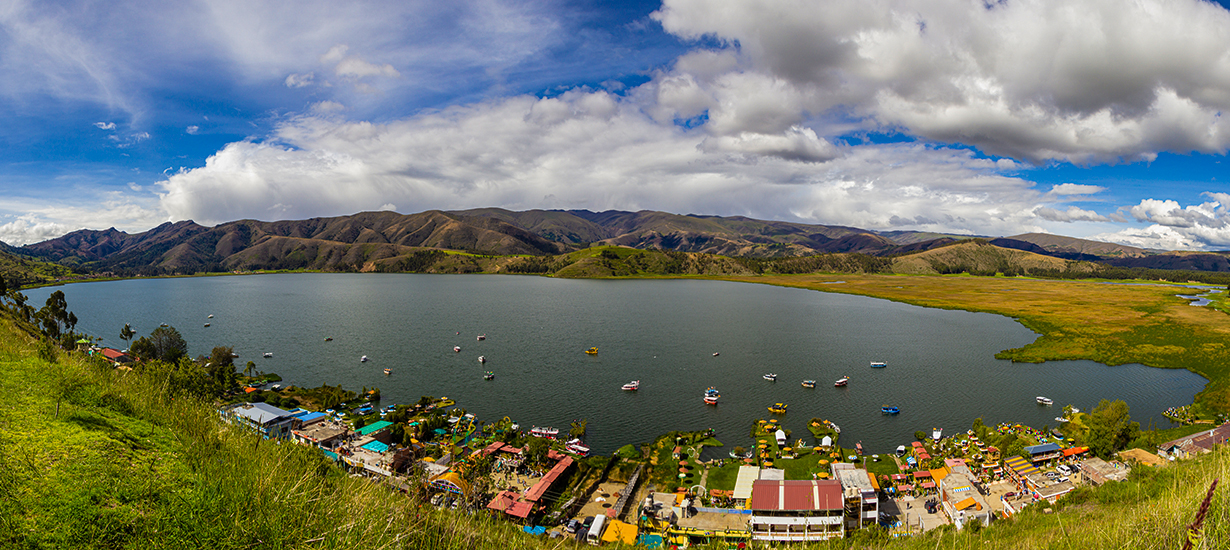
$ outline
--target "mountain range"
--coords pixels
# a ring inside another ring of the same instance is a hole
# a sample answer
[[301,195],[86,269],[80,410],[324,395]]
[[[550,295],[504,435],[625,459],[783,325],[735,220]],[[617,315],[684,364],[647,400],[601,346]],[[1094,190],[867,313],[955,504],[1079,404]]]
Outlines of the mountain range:
[[[348,216],[272,222],[241,220],[206,228],[191,221],[168,223],[134,235],[116,230],[82,230],[24,247],[4,247],[7,252],[72,268],[82,272],[124,275],[274,269],[369,270],[406,270],[425,261],[428,252],[484,256],[553,256],[601,245],[758,259],[807,257],[822,254],[856,253],[881,257],[901,257],[951,245],[972,236],[907,231],[877,232],[850,227],[757,220],[749,218],[675,214],[653,211],[530,210],[517,212],[492,207],[460,211],[429,211],[413,214],[366,212]],[[992,246],[1061,259],[1098,262],[1115,266],[1230,272],[1227,254],[1164,252],[1053,235],[1032,233],[1003,238],[980,238]]]

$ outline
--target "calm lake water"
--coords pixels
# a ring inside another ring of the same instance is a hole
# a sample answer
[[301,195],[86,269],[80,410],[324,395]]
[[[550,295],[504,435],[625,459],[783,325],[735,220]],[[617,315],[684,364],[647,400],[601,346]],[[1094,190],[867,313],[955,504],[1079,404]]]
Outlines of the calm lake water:
[[[232,345],[242,358],[297,385],[379,386],[387,403],[412,403],[422,395],[449,396],[485,422],[509,416],[523,425],[567,426],[572,419],[589,419],[589,444],[604,455],[627,443],[646,442],[667,431],[714,428],[728,448],[748,444],[750,423],[770,416],[766,407],[780,401],[790,406],[778,422],[810,439],[805,423],[813,417],[829,419],[841,426],[843,445],[861,441],[870,452],[886,452],[913,439],[914,431],[942,427],[948,433],[966,430],[977,416],[989,424],[1008,421],[1053,426],[1065,403],[1090,411],[1101,398],[1125,400],[1141,425],[1170,426],[1160,413],[1169,406],[1188,404],[1206,381],[1194,373],[1129,365],[1111,367],[1087,361],[1017,364],[993,358],[997,352],[1033,342],[1035,335],[1011,319],[987,314],[930,309],[870,298],[742,283],[686,280],[565,280],[507,275],[280,274],[82,283],[61,287],[82,331],[103,338],[106,345],[124,347],[118,333],[126,321],[142,336],[166,322],[182,332],[194,357],[220,345]],[[701,394],[711,385],[723,392],[719,406],[705,406]],[[54,287],[27,291],[31,304],[41,306]],[[900,406],[901,414],[889,417],[879,413],[882,404]],[[639,378],[639,392],[620,391],[621,384]],[[1055,400],[1053,408],[1036,405],[1039,394]],[[841,376],[851,377],[846,389],[831,386]],[[816,389],[800,387],[803,379],[817,379]],[[869,361],[887,361],[888,368],[870,369]],[[777,383],[762,379],[766,372],[778,373]],[[487,369],[497,373],[492,382],[481,379]],[[593,345],[600,350],[594,357],[582,352]]]

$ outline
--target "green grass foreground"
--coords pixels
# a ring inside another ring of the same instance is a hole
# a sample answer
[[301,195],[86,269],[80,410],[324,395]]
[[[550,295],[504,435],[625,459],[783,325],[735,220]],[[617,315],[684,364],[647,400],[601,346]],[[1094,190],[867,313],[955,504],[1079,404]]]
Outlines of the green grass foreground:
[[[315,451],[289,443],[272,443],[221,425],[211,404],[171,396],[157,378],[117,371],[62,351],[53,363],[39,358],[39,343],[7,317],[0,316],[0,386],[6,401],[0,409],[0,548],[238,549],[242,548],[431,549],[503,550],[577,547],[573,542],[530,537],[508,522],[435,510],[384,485],[346,475]],[[888,540],[873,532],[861,532],[849,539],[803,548],[974,549],[1114,548],[1179,549],[1211,480],[1221,478],[1197,548],[1230,548],[1230,453],[1224,449],[1202,458],[1156,470],[1140,468],[1131,481],[1095,490],[1083,489],[1061,500],[1054,513],[1044,513],[1041,506],[977,532],[943,529],[915,538]]]

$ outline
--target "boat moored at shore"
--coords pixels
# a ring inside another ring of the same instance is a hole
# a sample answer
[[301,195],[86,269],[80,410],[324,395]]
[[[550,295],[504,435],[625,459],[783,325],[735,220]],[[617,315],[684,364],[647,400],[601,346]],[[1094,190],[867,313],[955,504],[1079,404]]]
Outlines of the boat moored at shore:
[[533,426],[530,431],[530,435],[534,437],[554,439],[559,435],[559,429],[552,427],[541,427]]

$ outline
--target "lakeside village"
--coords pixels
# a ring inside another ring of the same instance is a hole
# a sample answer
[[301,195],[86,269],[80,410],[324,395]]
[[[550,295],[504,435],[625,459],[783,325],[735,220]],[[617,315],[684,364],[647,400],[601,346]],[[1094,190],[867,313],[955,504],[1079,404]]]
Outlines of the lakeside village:
[[[868,454],[858,442],[851,448],[839,443],[841,428],[825,419],[812,418],[797,432],[784,404],[769,406],[768,418],[751,421],[748,435],[672,431],[649,444],[625,445],[609,457],[593,456],[584,442],[586,421],[574,421],[568,429],[520,425],[508,417],[485,423],[448,398],[423,397],[417,403],[380,405],[376,388],[357,393],[324,386],[313,391],[274,383],[275,374],[252,380],[217,410],[223,421],[266,438],[314,447],[348,471],[424,497],[432,506],[501,517],[521,525],[526,533],[596,545],[619,542],[653,547],[690,545],[722,541],[735,545],[751,541],[804,542],[846,537],[862,529],[886,529],[890,536],[908,536],[949,524],[958,529],[979,528],[1031,506],[1046,507],[1083,484],[1096,485],[1125,480],[1133,467],[1153,467],[1206,452],[1230,439],[1230,423],[1162,444],[1153,452],[1141,449],[1122,450],[1112,462],[1098,458],[1057,429],[1046,432],[1019,424],[983,425],[979,418],[968,431],[945,435],[941,429],[915,433],[917,440],[897,447],[894,453]],[[729,440],[749,436],[750,447],[737,446],[717,459],[700,460],[704,447],[724,447],[718,436]],[[334,405],[320,412],[298,407],[299,397],[314,403],[321,390],[332,390]],[[122,368],[129,358],[117,349],[91,350]],[[1061,425],[1079,425],[1087,414],[1064,406]],[[717,405],[721,393],[711,387],[703,397],[705,405]],[[1178,422],[1190,415],[1183,407],[1165,411]],[[634,381],[623,388],[635,392]]]

